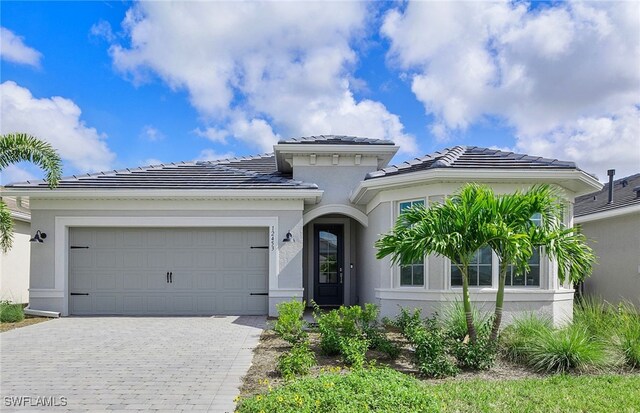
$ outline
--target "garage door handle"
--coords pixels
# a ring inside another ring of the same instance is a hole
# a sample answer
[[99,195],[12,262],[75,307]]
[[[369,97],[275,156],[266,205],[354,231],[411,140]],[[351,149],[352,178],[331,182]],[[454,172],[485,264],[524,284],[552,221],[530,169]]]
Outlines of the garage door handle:
[[166,282],[169,283],[169,272],[167,272],[166,275]]
[[170,283],[174,283],[173,282],[172,278],[173,274],[172,272],[169,272],[169,277]]

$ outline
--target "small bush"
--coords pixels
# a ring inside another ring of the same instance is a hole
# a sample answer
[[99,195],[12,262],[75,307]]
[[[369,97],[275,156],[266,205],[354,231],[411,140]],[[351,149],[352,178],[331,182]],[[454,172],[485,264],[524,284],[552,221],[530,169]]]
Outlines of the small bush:
[[286,380],[290,380],[298,375],[305,375],[309,373],[310,368],[316,364],[315,354],[311,351],[307,342],[299,342],[294,345],[290,351],[281,355],[278,359],[276,369]]
[[366,353],[369,347],[369,341],[364,337],[359,337],[356,336],[352,337],[341,337],[340,342],[340,352],[342,355],[344,363],[354,368],[362,368],[366,360]]
[[318,325],[318,329],[320,333],[320,347],[323,353],[327,355],[335,355],[340,353],[341,325],[342,321],[340,316],[335,309],[324,314],[320,312],[319,308],[314,309],[314,318]]
[[486,337],[478,337],[475,343],[468,341],[455,341],[452,345],[452,351],[457,361],[458,366],[462,368],[477,370],[486,370],[490,368],[494,365],[497,353],[495,345]]
[[500,336],[503,352],[508,359],[515,362],[526,362],[529,345],[539,334],[551,332],[552,328],[552,323],[549,318],[536,316],[535,314],[531,313],[515,319],[512,323],[503,330]]
[[542,331],[528,342],[524,351],[527,363],[537,371],[554,372],[564,372],[575,369],[582,369],[586,367],[600,365],[606,358],[604,346],[590,334],[586,328],[578,325],[574,325],[563,329]]
[[640,315],[632,304],[628,303],[621,303],[618,308],[616,333],[618,337],[618,345],[626,364],[633,368],[640,368]]
[[0,322],[5,323],[9,323],[18,322],[24,319],[24,315],[23,306],[20,304],[13,304],[8,301],[2,301],[0,304]]
[[400,312],[393,323],[400,331],[410,342],[412,341],[410,338],[412,331],[416,328],[421,326],[423,322],[422,317],[421,309],[419,307],[412,312],[404,308],[400,308]]
[[300,302],[295,299],[287,302],[282,302],[276,305],[279,314],[273,328],[276,334],[281,338],[293,345],[307,338],[307,334],[305,330],[304,331],[305,323],[303,320],[303,315],[306,303],[304,301]]
[[370,342],[370,348],[375,349],[383,353],[390,359],[395,359],[399,356],[400,352],[399,346],[388,339],[383,333],[378,333],[380,334],[370,336],[368,335],[367,337]]
[[611,335],[615,329],[616,325],[616,311],[608,303],[601,299],[593,296],[583,296],[578,300],[574,306],[573,317],[573,324],[583,326],[592,336],[606,337]]
[[385,368],[357,369],[346,374],[327,373],[315,378],[306,378],[295,380],[266,394],[240,401],[237,411],[241,413],[276,412],[283,413],[312,413],[379,412],[410,413],[416,412],[429,413],[440,411],[439,405],[419,381],[407,375]]

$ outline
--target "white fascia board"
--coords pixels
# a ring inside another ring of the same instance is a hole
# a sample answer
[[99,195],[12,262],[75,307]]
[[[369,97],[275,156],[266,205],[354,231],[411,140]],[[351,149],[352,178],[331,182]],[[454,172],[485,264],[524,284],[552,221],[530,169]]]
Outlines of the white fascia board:
[[3,195],[27,196],[36,199],[181,199],[262,199],[268,200],[279,199],[302,199],[307,203],[315,204],[321,200],[324,191],[317,189],[254,189],[230,190],[201,190],[197,189],[187,190],[165,189],[144,189],[140,190],[124,189],[105,190],[95,189],[35,189],[23,188],[19,189],[6,188],[1,191]]
[[424,171],[401,174],[361,181],[349,198],[353,204],[366,204],[371,201],[378,192],[388,189],[419,184],[426,184],[445,181],[468,182],[503,182],[552,183],[569,189],[576,197],[602,189],[602,184],[589,174],[579,170],[530,170],[524,169],[516,170],[494,169],[464,169],[438,168]]
[[591,222],[635,213],[640,213],[640,203],[633,205],[590,214],[582,216],[574,217],[574,224],[579,224]]
[[379,168],[387,165],[400,148],[396,145],[344,145],[314,144],[278,144],[274,146],[274,154],[275,152],[279,171],[286,155],[336,154],[363,155],[377,155]]

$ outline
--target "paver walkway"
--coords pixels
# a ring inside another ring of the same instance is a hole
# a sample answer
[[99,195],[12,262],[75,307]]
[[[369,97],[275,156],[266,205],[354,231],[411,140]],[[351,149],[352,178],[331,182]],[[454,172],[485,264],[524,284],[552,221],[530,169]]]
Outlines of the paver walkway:
[[[0,334],[1,361],[0,366],[0,411],[51,411],[55,412],[76,411],[189,411],[232,412],[242,377],[247,371],[251,363],[253,350],[265,325],[265,317],[73,317],[58,319],[6,332]],[[39,407],[44,402],[57,404],[57,407]],[[15,403],[21,403],[23,407],[15,407]]]

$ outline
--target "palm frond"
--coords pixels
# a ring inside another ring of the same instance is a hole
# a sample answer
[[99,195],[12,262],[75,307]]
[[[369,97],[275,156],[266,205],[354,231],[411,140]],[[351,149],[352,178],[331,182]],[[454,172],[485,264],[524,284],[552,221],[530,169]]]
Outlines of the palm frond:
[[31,162],[43,169],[46,174],[46,179],[52,189],[56,187],[61,177],[62,171],[62,161],[54,148],[48,143],[24,133],[8,133],[0,136],[0,170],[1,170],[12,164],[24,161]]
[[11,216],[11,212],[7,205],[2,201],[0,199],[0,248],[2,252],[6,252],[11,249],[13,240],[13,220]]

